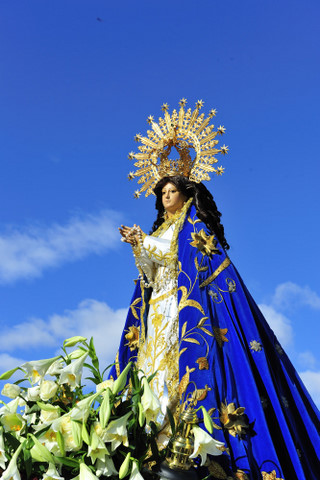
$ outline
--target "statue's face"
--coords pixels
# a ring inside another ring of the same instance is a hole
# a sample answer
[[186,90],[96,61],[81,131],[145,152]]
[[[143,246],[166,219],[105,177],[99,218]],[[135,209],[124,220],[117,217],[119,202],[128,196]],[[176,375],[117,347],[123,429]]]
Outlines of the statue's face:
[[163,187],[162,192],[162,203],[164,208],[168,214],[169,217],[175,213],[178,210],[182,208],[184,203],[188,198],[180,192],[175,185],[169,182]]

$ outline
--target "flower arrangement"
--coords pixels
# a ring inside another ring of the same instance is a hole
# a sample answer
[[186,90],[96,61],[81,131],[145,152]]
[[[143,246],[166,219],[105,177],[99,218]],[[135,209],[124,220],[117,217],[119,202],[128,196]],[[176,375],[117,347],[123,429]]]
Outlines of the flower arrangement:
[[[0,380],[7,380],[17,371],[22,371],[25,377],[13,383],[5,383],[1,393],[12,400],[0,407],[0,473],[2,480],[22,480],[26,479],[39,480],[97,480],[101,478],[140,480],[143,478],[140,472],[143,466],[149,462],[161,460],[161,454],[158,449],[155,439],[158,433],[158,428],[155,421],[160,411],[160,404],[149,385],[150,379],[140,375],[130,363],[116,380],[103,380],[104,372],[100,373],[98,360],[92,339],[88,344],[86,338],[77,336],[63,341],[63,355],[44,360],[27,362],[20,366],[1,375]],[[85,393],[81,381],[84,366],[90,373],[89,379],[95,386],[95,393]],[[130,378],[130,392],[125,388]],[[68,348],[77,346],[77,348],[68,353]],[[29,385],[25,386],[27,380]]]
[[[153,464],[160,464],[166,457],[166,448],[159,452],[157,438],[161,428],[157,420],[161,411],[160,401],[149,386],[153,376],[147,378],[130,362],[116,380],[102,378],[109,367],[101,373],[93,341],[80,336],[75,336],[64,341],[62,348],[63,354],[49,359],[28,362],[1,375],[0,380],[8,381],[15,372],[23,372],[23,378],[4,385],[1,394],[12,399],[7,403],[1,401],[0,416],[0,480],[97,480],[107,478],[114,480],[141,480],[152,477],[146,467]],[[201,466],[207,461],[207,455],[221,455],[223,446],[198,426],[194,426],[193,431],[195,442],[191,458],[201,458]],[[82,385],[83,369],[91,375],[85,379],[94,383],[95,392],[85,393],[86,388]],[[206,427],[212,433],[212,419],[201,406]],[[173,436],[177,429],[171,412],[167,411]]]

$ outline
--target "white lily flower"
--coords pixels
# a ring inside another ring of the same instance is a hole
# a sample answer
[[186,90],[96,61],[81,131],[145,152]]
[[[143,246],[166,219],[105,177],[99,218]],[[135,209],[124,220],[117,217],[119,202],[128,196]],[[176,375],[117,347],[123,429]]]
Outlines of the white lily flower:
[[0,437],[0,468],[3,470],[5,470],[6,466],[5,465],[8,460],[8,459],[5,453],[4,439],[3,438],[2,432],[1,430]]
[[[55,455],[59,454],[60,452],[59,446],[57,440],[57,436],[56,432],[49,428],[43,435],[39,437],[39,442],[47,448],[49,452]],[[42,430],[43,429],[43,425],[41,425]]]
[[6,383],[3,388],[1,392],[1,395],[3,395],[12,399],[15,399],[20,394],[21,390],[20,386],[15,384]]
[[81,463],[80,466],[80,471],[79,480],[98,480],[98,478],[97,476],[93,474],[92,470],[84,463]]
[[6,470],[2,473],[1,480],[21,480],[21,477],[17,467],[17,459],[20,453],[22,448],[22,444],[21,444],[16,451],[12,457],[10,461]]
[[69,414],[73,420],[80,420],[84,422],[87,420],[90,410],[91,406],[94,401],[99,395],[99,393],[95,393],[79,401],[73,408],[69,413]]
[[129,446],[127,430],[126,427],[128,419],[131,415],[131,411],[129,413],[118,419],[114,420],[110,422],[106,429],[105,436],[104,438],[105,442],[111,442],[111,450],[114,451],[121,443],[125,446]]
[[46,446],[41,443],[41,441],[32,434],[30,434],[30,436],[34,442],[34,446],[31,448],[30,452],[32,457],[35,461],[51,463],[54,464],[54,459],[52,455]]
[[17,409],[19,405],[19,398],[15,398],[17,399],[12,400],[6,404],[4,404],[4,406],[0,408],[0,416],[7,414],[14,413],[16,413]]
[[41,382],[40,387],[40,396],[41,400],[46,401],[47,401],[53,397],[56,393],[58,389],[58,384],[53,381],[49,380],[45,380]]
[[40,396],[40,387],[38,384],[37,386],[31,387],[27,389],[27,393],[26,398],[27,401],[35,401],[39,400]]
[[106,447],[104,442],[102,440],[96,433],[93,428],[90,437],[90,443],[88,447],[88,452],[87,454],[91,459],[93,465],[97,459],[103,460],[108,453],[109,453]]
[[57,471],[54,465],[55,464],[49,464],[49,467],[46,473],[43,475],[42,480],[65,480],[63,476],[62,478]]
[[76,360],[72,362],[61,370],[60,375],[59,383],[62,384],[67,383],[70,387],[72,391],[76,388],[80,386],[83,367],[83,365],[89,353],[86,353]]
[[142,383],[144,390],[144,392],[141,398],[141,406],[142,404],[144,414],[146,418],[148,424],[151,420],[155,420],[161,411],[161,406],[160,402],[158,398],[151,389],[146,377],[142,377]]
[[105,477],[109,477],[113,475],[117,475],[118,474],[117,470],[116,470],[112,459],[109,455],[105,455],[104,459],[100,459],[98,458],[95,465],[96,471],[96,475],[99,477],[103,476]]
[[40,421],[45,424],[49,424],[53,422],[52,421],[60,417],[60,410],[59,406],[57,406],[53,408],[55,409],[49,410],[45,409],[47,410],[41,409],[40,412]]
[[27,370],[26,377],[31,379],[30,380],[33,385],[43,378],[49,368],[59,357],[57,356],[52,358],[43,360],[33,361],[27,362],[22,365],[21,366],[22,369],[26,369]]
[[63,368],[63,361],[64,360],[60,359],[58,360],[57,360],[51,364],[46,373],[51,376],[58,376]]
[[194,426],[192,430],[194,435],[194,450],[190,457],[191,458],[195,458],[201,455],[201,467],[205,463],[208,455],[212,455],[216,456],[222,454],[222,450],[218,447],[223,447],[224,443],[216,440],[210,435],[198,426]]
[[58,431],[62,434],[64,441],[64,446],[66,451],[77,451],[81,446],[82,442],[81,429],[81,425],[76,422],[72,421],[70,413],[62,416],[52,422],[51,427],[54,432],[58,432]]
[[138,465],[136,461],[133,461],[132,463],[132,467],[130,476],[129,480],[144,480],[138,468]]
[[21,414],[15,413],[11,413],[7,414],[4,414],[1,418],[1,423],[3,426],[6,432],[15,432],[19,435],[21,431],[25,424],[25,420],[23,418]]
[[112,390],[114,384],[114,380],[112,379],[108,379],[96,385],[96,392],[103,393],[103,391],[107,389],[107,388],[111,388],[109,389]]

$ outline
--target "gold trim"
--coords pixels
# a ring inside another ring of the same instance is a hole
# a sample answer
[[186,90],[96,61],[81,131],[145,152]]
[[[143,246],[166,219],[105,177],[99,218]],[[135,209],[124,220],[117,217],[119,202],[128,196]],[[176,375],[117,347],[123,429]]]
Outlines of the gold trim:
[[115,364],[116,372],[118,378],[121,372],[120,370],[119,359],[119,350],[116,355]]
[[209,276],[205,281],[200,284],[200,288],[204,287],[208,285],[217,278],[218,275],[231,264],[231,262],[229,258],[227,257],[214,272],[214,273]]
[[154,298],[149,300],[149,305],[153,305],[167,298],[172,295],[176,294],[177,290],[176,286],[175,288],[172,289],[164,294],[159,296],[160,297]]

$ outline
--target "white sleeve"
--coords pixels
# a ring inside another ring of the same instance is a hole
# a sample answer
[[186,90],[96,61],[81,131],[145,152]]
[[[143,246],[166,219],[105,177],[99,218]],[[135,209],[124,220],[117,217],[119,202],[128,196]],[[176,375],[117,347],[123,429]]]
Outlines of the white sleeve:
[[161,265],[165,266],[170,264],[171,256],[170,249],[171,239],[159,238],[147,235],[144,238],[143,243],[134,249],[134,255],[136,260],[136,264],[139,270],[143,272],[146,276],[149,283],[153,281],[157,270],[157,267]]
[[143,243],[143,247],[142,249],[145,253],[149,260],[150,260],[157,264],[162,265],[167,265],[170,261],[171,256],[170,253],[170,249],[171,239],[159,238],[147,235],[144,239]]

